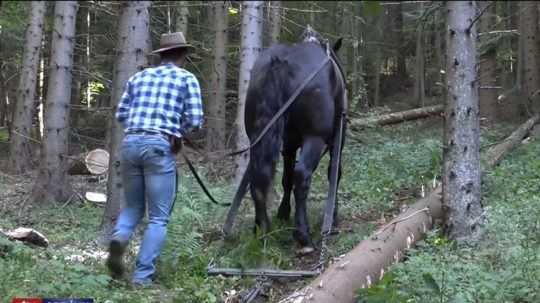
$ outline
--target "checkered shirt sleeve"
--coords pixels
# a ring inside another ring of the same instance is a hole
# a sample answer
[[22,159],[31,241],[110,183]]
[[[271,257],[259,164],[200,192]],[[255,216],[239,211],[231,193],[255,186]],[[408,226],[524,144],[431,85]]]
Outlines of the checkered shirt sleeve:
[[193,75],[189,75],[186,79],[185,83],[187,92],[184,99],[184,107],[182,123],[182,131],[187,132],[200,128],[203,122],[203,111],[201,99],[201,92],[198,80]]

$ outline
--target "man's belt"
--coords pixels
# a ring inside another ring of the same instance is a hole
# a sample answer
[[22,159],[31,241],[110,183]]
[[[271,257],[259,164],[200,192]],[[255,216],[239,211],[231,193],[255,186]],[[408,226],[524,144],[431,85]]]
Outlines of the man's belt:
[[171,136],[171,135],[159,131],[147,130],[131,130],[126,132],[126,135],[147,135],[160,136],[164,137],[168,142]]

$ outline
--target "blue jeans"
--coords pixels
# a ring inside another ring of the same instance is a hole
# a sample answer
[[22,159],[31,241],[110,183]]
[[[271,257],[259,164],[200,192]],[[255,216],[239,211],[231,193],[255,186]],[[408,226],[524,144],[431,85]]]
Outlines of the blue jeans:
[[120,214],[111,239],[117,240],[123,243],[128,243],[133,232],[145,214],[145,196],[148,204],[148,222],[139,252],[133,277],[133,282],[144,283],[151,282],[155,269],[155,264],[166,238],[167,225],[174,203],[177,184],[175,158],[170,149],[170,144],[165,138],[158,135],[127,135],[123,140],[121,150],[121,168],[126,204]]

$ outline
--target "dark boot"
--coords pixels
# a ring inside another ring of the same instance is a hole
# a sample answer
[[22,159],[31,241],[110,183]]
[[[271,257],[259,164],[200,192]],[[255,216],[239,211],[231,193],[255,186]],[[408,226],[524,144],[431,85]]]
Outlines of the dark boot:
[[124,273],[123,255],[125,251],[126,245],[117,240],[112,240],[109,245],[109,255],[106,262],[106,265],[110,271],[113,279],[118,279],[122,277]]

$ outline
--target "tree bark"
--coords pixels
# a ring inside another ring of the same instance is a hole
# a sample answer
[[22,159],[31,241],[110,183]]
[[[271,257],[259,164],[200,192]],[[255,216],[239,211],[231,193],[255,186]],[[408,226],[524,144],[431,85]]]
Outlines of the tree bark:
[[[351,25],[353,17],[351,10],[352,4],[348,1],[343,1],[340,8],[341,10],[341,17],[340,32],[339,30],[340,37],[343,37],[342,44],[340,50],[340,56],[344,71],[346,75],[350,75],[350,69],[352,65],[352,50],[350,41],[351,31]],[[348,79],[347,76],[344,80],[347,87],[349,87]],[[349,100],[346,101],[350,104]]]
[[[44,138],[41,150],[41,163],[38,178],[32,193],[32,200],[35,204],[44,203],[65,202],[72,193],[67,177],[68,134],[69,120],[69,104],[71,96],[72,64],[75,33],[76,14],[78,5],[76,1],[56,1],[55,6],[55,18],[53,38],[51,46],[52,51],[50,63],[50,71],[44,118],[45,127],[44,132]],[[35,88],[35,83],[31,86]]]
[[4,72],[0,71],[0,127],[4,127],[8,125],[8,117],[9,107],[7,101],[7,96]]
[[435,51],[434,49],[436,60],[435,58],[435,63],[437,66],[437,75],[439,84],[438,85],[437,94],[443,98],[443,104],[446,103],[446,92],[443,85],[445,81],[444,73],[442,71],[446,69],[445,64],[444,47],[443,49],[444,35],[445,32],[444,27],[444,21],[445,15],[440,11],[435,12],[436,16],[436,20],[442,20],[442,25],[437,27],[434,32],[435,38]]
[[471,1],[458,1],[454,2],[447,2],[448,20],[447,46],[448,100],[445,113],[445,133],[443,153],[444,162],[443,185],[443,197],[444,203],[447,208],[445,229],[451,239],[467,241],[473,240],[479,229],[478,225],[482,223],[483,210],[481,203],[481,183],[479,150],[480,144],[480,134],[476,64],[476,26],[470,22],[475,19],[475,3]]
[[375,55],[374,70],[375,74],[374,81],[373,87],[374,85],[373,106],[375,107],[379,106],[380,100],[380,84],[381,64],[381,55],[380,51],[377,51]]
[[73,60],[74,66],[71,98],[70,117],[70,127],[76,129],[79,127],[79,119],[81,115],[81,100],[83,95],[82,93],[84,77],[83,67],[85,63],[87,35],[83,34],[86,27],[87,17],[89,8],[82,6],[77,13],[76,30],[76,41]]
[[406,66],[406,52],[401,49],[404,45],[405,36],[403,30],[403,3],[400,2],[398,6],[398,10],[395,29],[397,32],[397,73],[400,80],[405,80],[408,78]]
[[107,185],[107,201],[101,225],[104,232],[107,236],[117,218],[121,207],[124,202],[124,196],[120,168],[120,150],[121,142],[124,136],[122,126],[118,123],[114,117],[118,103],[123,92],[126,82],[132,75],[141,70],[147,65],[147,55],[150,50],[149,15],[148,9],[152,3],[149,1],[129,1],[122,4],[123,5],[118,28],[118,34],[116,58],[113,75],[113,81],[111,97],[111,104],[113,104],[113,109],[111,113],[108,140],[110,158],[109,165],[109,175]]
[[[250,78],[250,72],[255,61],[261,50],[262,44],[262,17],[263,1],[242,1],[243,8],[242,25],[241,50],[241,57],[239,81],[238,92],[238,98],[237,115],[235,120],[236,134],[236,145],[238,149],[247,146],[249,143],[246,133],[244,122],[245,101]],[[237,157],[236,164],[235,183],[238,184],[247,166],[249,155],[245,153]]]
[[32,120],[36,121],[34,129],[35,139],[40,140],[43,138],[44,126],[44,106],[47,94],[48,87],[49,71],[51,48],[51,41],[52,31],[46,31],[43,35],[43,39],[41,43],[42,51],[40,60],[39,65],[39,80],[38,87],[39,85],[38,97],[35,104],[35,114]]
[[9,153],[10,157],[9,162],[11,171],[17,174],[29,171],[32,165],[30,140],[32,125],[32,119],[35,113],[35,109],[34,105],[36,94],[38,65],[40,57],[41,45],[43,34],[45,11],[46,13],[46,2],[42,1],[31,1],[31,7],[30,18],[26,33],[22,67],[13,119]]
[[516,15],[518,16],[518,26],[520,35],[519,36],[517,54],[516,82],[516,85],[522,94],[523,93],[524,73],[525,68],[524,68],[526,60],[525,51],[526,37],[524,33],[527,31],[526,26],[525,19],[521,12],[526,9],[525,4],[523,1],[518,2],[518,7]]
[[[284,299],[280,303],[351,303],[359,301],[354,292],[360,288],[368,287],[382,278],[388,267],[399,261],[405,256],[406,250],[412,247],[425,237],[427,231],[433,228],[434,224],[443,218],[442,189],[439,185],[429,195],[413,204],[404,212],[361,242],[351,251],[337,261],[330,265],[327,270],[305,287]],[[538,114],[524,123],[500,144],[493,147],[485,153],[488,159],[485,169],[492,168],[498,164],[501,158],[515,148],[539,120]],[[491,156],[497,157],[498,161],[491,161]]]
[[520,33],[523,40],[523,44],[524,60],[523,64],[524,71],[523,92],[527,98],[529,112],[533,112],[538,113],[540,110],[540,75],[538,58],[538,54],[540,51],[538,23],[538,16],[537,1],[520,1],[521,18],[523,19],[522,26],[520,29]]
[[356,63],[356,67],[353,65],[356,86],[356,90],[353,90],[353,96],[357,99],[355,109],[358,112],[367,112],[369,105],[366,89],[364,74],[363,75],[364,67],[364,63],[365,49],[363,46],[363,32],[364,28],[360,24],[356,16],[362,16],[362,10],[361,12],[362,5],[355,3],[356,7],[356,12],[354,20],[354,28],[353,32],[355,41],[353,43],[354,53],[353,55]]
[[372,118],[366,119],[359,119],[361,118],[352,119],[349,124],[352,129],[358,129],[370,126],[378,125],[380,126],[393,124],[413,120],[424,118],[434,115],[437,115],[442,113],[444,109],[444,105],[438,105],[434,106],[431,106],[398,112],[387,114],[380,115]]
[[206,147],[207,152],[225,149],[226,127],[226,115],[225,106],[226,96],[227,54],[226,50],[227,42],[228,13],[226,4],[222,2],[212,2],[211,7],[214,18],[214,27],[215,35],[213,53],[213,70],[211,74],[210,95],[211,99],[207,106],[207,125],[208,129]]
[[[480,56],[479,77],[480,87],[479,91],[480,113],[482,118],[486,118],[491,123],[495,122],[497,118],[497,104],[498,90],[494,88],[497,84],[497,60],[496,62],[497,51],[495,46],[491,46]],[[493,5],[485,11],[479,21],[479,32],[487,32],[492,29],[495,23],[495,5]],[[478,1],[479,9],[482,12],[491,3],[488,1]],[[485,43],[488,39],[489,35],[480,36],[479,43]]]
[[[416,43],[416,63],[415,74],[416,72],[415,82],[414,97],[419,107],[423,107],[425,103],[425,62],[424,41],[423,24],[419,23],[421,22],[420,20],[417,26]],[[420,11],[423,12],[424,8],[423,4],[424,3],[420,2]]]
[[[373,83],[373,98],[372,105],[375,107],[379,106],[380,100],[380,82],[381,66],[382,60],[381,56],[382,50],[382,46],[380,45],[375,46],[375,47],[374,72],[375,73]],[[380,43],[384,42],[382,26],[384,16],[382,15],[378,15],[376,23],[377,37],[377,41]]]
[[176,32],[177,31],[183,32],[185,37],[187,38],[188,28],[189,9],[187,5],[188,1],[179,1],[177,8],[176,28]]
[[281,30],[281,1],[271,1],[269,2],[270,8],[270,45],[277,43],[279,43],[280,36]]

